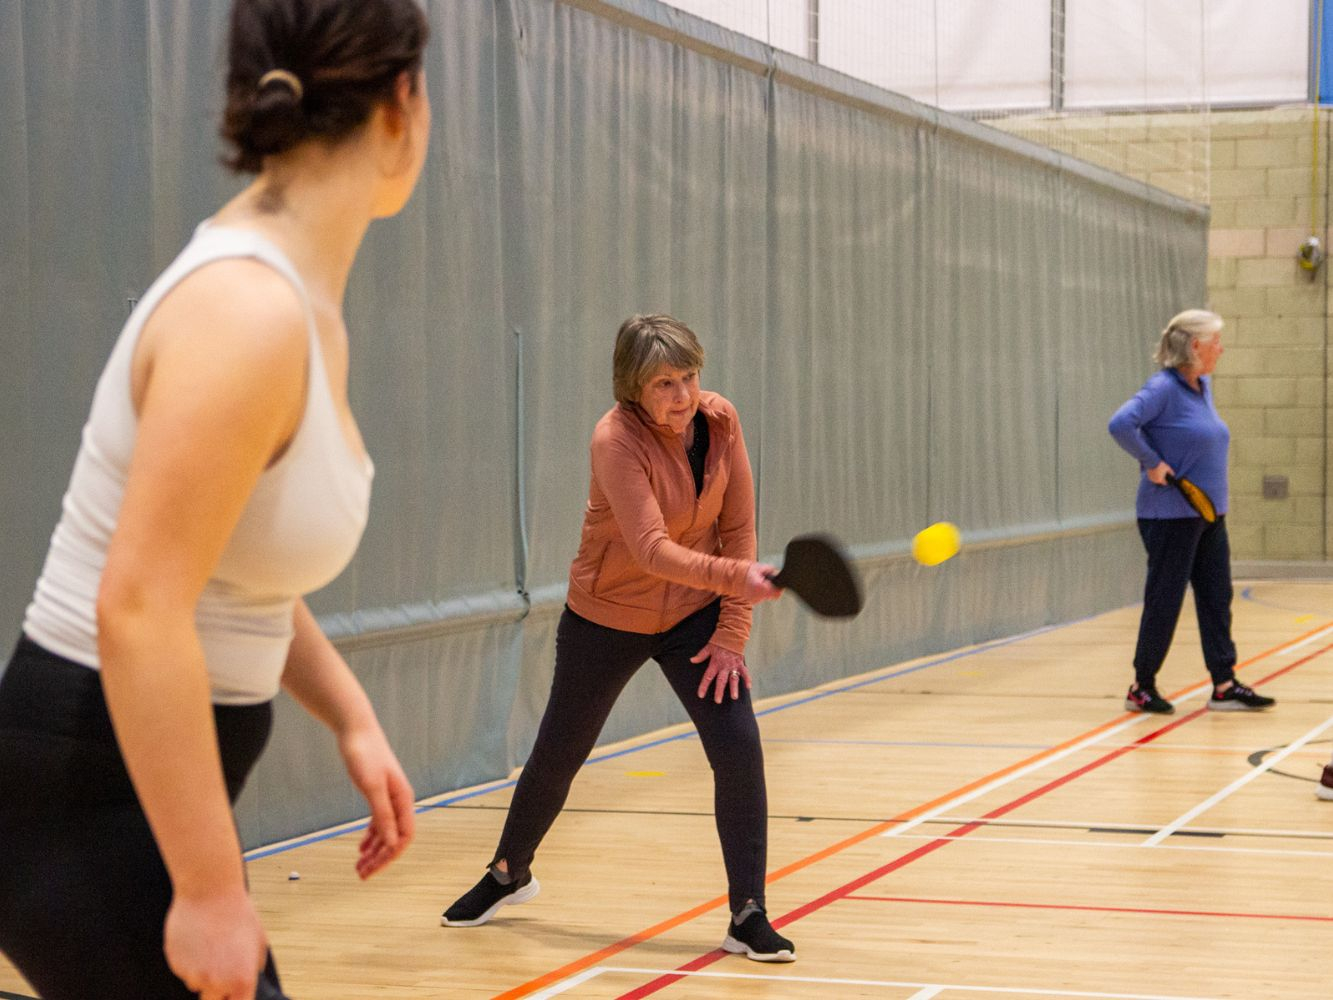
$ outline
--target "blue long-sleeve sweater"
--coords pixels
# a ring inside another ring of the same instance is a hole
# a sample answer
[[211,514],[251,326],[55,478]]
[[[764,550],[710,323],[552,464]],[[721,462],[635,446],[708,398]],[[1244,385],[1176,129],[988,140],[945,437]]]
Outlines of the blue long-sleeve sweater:
[[[1108,429],[1120,446],[1140,462],[1141,473],[1165,461],[1178,476],[1188,478],[1208,494],[1220,516],[1228,510],[1228,480],[1227,467],[1230,432],[1214,406],[1210,376],[1200,376],[1200,391],[1194,391],[1175,369],[1167,368],[1152,375],[1141,389],[1112,415]],[[1155,484],[1142,473],[1136,498],[1136,516],[1145,519],[1187,518],[1199,516],[1176,489]]]

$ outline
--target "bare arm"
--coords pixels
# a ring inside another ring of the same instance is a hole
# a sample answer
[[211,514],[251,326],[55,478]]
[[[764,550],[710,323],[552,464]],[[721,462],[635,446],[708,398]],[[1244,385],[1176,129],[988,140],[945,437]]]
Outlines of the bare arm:
[[402,854],[414,835],[413,791],[387,741],[366,694],[341,655],[323,633],[304,601],[298,601],[294,616],[295,632],[283,676],[283,686],[301,705],[335,734],[349,774],[371,806],[371,821],[361,845],[356,871],[365,879]]
[[188,278],[163,301],[143,332],[136,364],[137,437],[117,526],[109,547],[98,598],[98,642],[104,690],[122,753],[173,883],[174,898],[167,922],[165,948],[173,971],[203,996],[249,997],[264,956],[264,936],[245,889],[241,857],[218,757],[204,656],[194,624],[196,603],[261,473],[295,428],[304,394],[306,335],[301,308],[287,282],[255,262],[229,261],[212,264]]

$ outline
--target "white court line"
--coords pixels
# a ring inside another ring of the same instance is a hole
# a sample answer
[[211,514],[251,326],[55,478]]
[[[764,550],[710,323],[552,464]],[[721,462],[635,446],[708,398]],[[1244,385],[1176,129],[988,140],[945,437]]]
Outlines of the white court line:
[[934,1000],[945,987],[925,987],[907,999],[910,1000]]
[[607,967],[596,966],[560,981],[547,988],[531,996],[529,1000],[548,1000],[566,992],[574,987],[595,977],[606,971],[610,971]]
[[[1102,733],[1087,738],[1053,755],[1034,762],[1010,774],[992,781],[968,793],[951,799],[913,819],[898,825],[880,835],[884,837],[895,837],[917,826],[938,818],[950,809],[983,796],[1012,782],[1058,761],[1096,745],[1135,726],[1148,721],[1162,721],[1162,716],[1145,713],[1138,713]],[[1201,682],[1175,698],[1176,704],[1199,697],[1211,688],[1209,684]],[[1116,749],[1121,749],[1126,745],[1120,744]],[[1328,630],[1333,631],[1333,625]]]
[[[911,820],[897,825],[881,834],[882,837],[897,837],[918,826],[943,817],[947,811],[992,792],[1058,761],[1101,743],[1113,736],[1151,719],[1159,721],[1161,717],[1141,712],[1099,734],[1085,739],[1053,755],[1034,762],[1010,774],[987,783],[972,791],[953,798]],[[1250,780],[1260,772],[1270,768],[1333,724],[1332,717],[1326,723],[1265,762],[1236,786]],[[1178,819],[1174,825],[1159,830],[1156,841],[1151,840],[1142,846],[1155,846],[1213,803],[1206,803],[1202,807]],[[1198,697],[1210,690],[1210,685],[1201,683],[1174,699],[1176,704]],[[1325,631],[1333,632],[1333,626],[1329,626]]]
[[[1013,838],[970,835],[937,835],[917,833],[902,835],[900,839],[927,841],[945,840],[964,841],[970,845],[978,845],[999,843],[1008,844],[1070,847],[1098,847],[1116,849],[1144,849],[1149,846],[1145,842],[1111,841],[1043,838]],[[1174,844],[1156,845],[1156,850],[1167,850],[1255,855],[1270,855],[1286,857],[1302,857],[1333,858],[1333,851],[1310,851],[1304,850],[1252,848],[1197,844]]]
[[1216,997],[1079,991],[1021,987],[996,987],[880,980],[815,977],[710,971],[689,971],[636,967],[596,966],[582,974],[570,978],[533,997],[533,1000],[546,1000],[601,973],[629,974],[656,977],[671,976],[816,984],[821,985],[882,987],[887,988],[914,988],[920,990],[911,1000],[924,1000],[946,990],[990,994],[1084,998],[1095,1000],[1220,1000]]
[[1098,743],[1155,717],[1144,714],[1138,714],[1099,734],[1087,738],[1053,755],[1034,762],[1000,778],[995,779],[967,793],[954,797],[913,819],[897,825],[881,834],[882,837],[896,837],[920,825],[942,816],[945,812],[989,793]]
[[1333,632],[1333,626],[1328,626],[1289,647],[1284,652],[1291,652],[1310,644],[1320,639]]
[[[909,821],[894,827],[880,835],[884,837],[898,836],[917,826],[943,817],[947,810],[978,798],[1055,762],[1102,743],[1111,737],[1125,731],[1142,722],[1162,718],[1142,712],[1102,733],[1084,740],[1056,754],[1035,762],[1015,772],[947,802]],[[1211,683],[1200,682],[1175,698],[1174,703],[1179,704],[1211,693]],[[1333,624],[1283,649],[1273,655],[1284,655],[1311,643],[1328,634],[1333,634]],[[1267,769],[1308,742],[1317,733],[1309,735],[1265,763],[1262,769]],[[1152,745],[1116,744],[1113,749],[1148,748]],[[1159,744],[1169,748],[1172,744]]]
[[[1158,716],[1138,713],[1104,732],[1081,741],[1066,749],[946,802],[909,821],[897,825],[879,836],[927,840],[963,838],[925,835],[902,836],[917,826],[943,818],[946,811],[987,794],[1025,776],[1150,720],[1159,721]],[[671,974],[727,978],[782,980],[829,984],[934,988],[934,984],[866,980],[824,979],[791,976],[783,977],[697,971],[685,972],[624,967],[595,966],[559,982],[531,996],[531,1000],[549,1000],[605,972],[634,973],[655,976]],[[1214,998],[1156,995],[1103,993],[961,986],[952,985],[944,988],[974,992],[1039,994],[1045,996],[1108,998],[1115,1000],[1214,1000]],[[1201,845],[1166,845],[1165,849],[1226,852],[1231,853],[1265,853],[1327,857],[1329,852],[1271,851],[1259,849],[1208,847]],[[1105,842],[1068,841],[1011,838],[1012,843],[1043,843],[1064,846],[1075,844],[1121,848],[1146,845]],[[1198,697],[1208,690],[1208,685],[1201,683],[1175,698],[1176,704]],[[1284,650],[1288,652],[1333,631],[1333,625]],[[988,838],[986,842],[1002,842],[1001,838]]]
[[1333,726],[1333,717],[1330,717],[1296,741],[1255,767],[1248,773],[1179,817],[1144,842],[1144,847],[1155,847],[1191,820],[1214,806],[1328,729]]

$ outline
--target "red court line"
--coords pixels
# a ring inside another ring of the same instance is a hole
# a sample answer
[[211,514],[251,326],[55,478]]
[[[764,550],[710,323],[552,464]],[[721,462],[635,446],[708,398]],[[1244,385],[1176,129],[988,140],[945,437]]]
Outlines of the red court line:
[[[902,813],[897,817],[880,823],[769,873],[765,882],[772,883],[871,838],[1000,778],[1051,756],[1114,727],[1129,716],[1125,713],[1065,741],[972,781]],[[492,1000],[516,1000],[585,970],[608,958],[671,930],[725,904],[728,896],[721,895],[535,978],[494,996]],[[1277,654],[1333,625],[1327,622],[1237,664],[1238,670]],[[1257,682],[1261,684],[1332,647],[1330,646]],[[1196,684],[1170,694],[1173,700],[1203,686]],[[704,957],[715,961],[727,954],[719,949]],[[797,917],[790,914],[773,924],[777,926]],[[1144,741],[1121,748],[1125,753]],[[692,971],[693,962],[680,969]]]
[[1206,709],[1199,709],[1143,736],[1134,743],[1116,749],[1088,763],[1062,775],[986,813],[977,820],[966,823],[932,841],[826,894],[795,909],[773,921],[774,927],[781,927],[823,907],[876,880],[985,826],[985,822],[1002,816],[1130,752],[1138,746],[1151,741],[1205,714]]
[[844,899],[858,901],[908,903],[1066,911],[1073,911],[1201,917],[1255,919],[1298,921],[1333,922],[1333,916],[1249,913],[1152,908],[1139,908],[1014,902],[911,897],[848,895]]
[[1333,648],[1333,644],[1325,646],[1306,656],[1294,661],[1286,666],[1278,669],[1255,682],[1255,684],[1261,685],[1285,674]]
[[[984,821],[1000,817],[1130,752],[1134,749],[1209,713],[1206,708],[1200,708],[1145,735],[1133,743],[1120,747],[1033,790],[985,814],[978,820],[963,825],[935,840],[929,842],[898,858],[771,921],[775,928],[780,928],[832,903],[844,899],[851,893],[981,828]],[[618,997],[617,1000],[637,1000],[651,995],[684,978],[680,973],[698,971],[725,957],[728,953],[720,949],[715,949]],[[1270,674],[1255,684],[1261,684],[1288,672],[1333,648],[1330,644]]]
[[[982,827],[984,823],[978,821],[968,823],[897,858],[771,921],[774,928],[780,928],[846,897],[851,893],[950,844]],[[1199,717],[1206,710],[1200,709],[1142,737],[1140,741],[1113,751],[985,814],[981,820],[996,818],[1129,752],[1139,743],[1153,739]],[[678,967],[674,972],[665,974],[619,996],[616,1000],[637,1000],[651,995],[684,978],[680,973],[697,971],[714,963],[729,954],[721,949],[716,949]]]

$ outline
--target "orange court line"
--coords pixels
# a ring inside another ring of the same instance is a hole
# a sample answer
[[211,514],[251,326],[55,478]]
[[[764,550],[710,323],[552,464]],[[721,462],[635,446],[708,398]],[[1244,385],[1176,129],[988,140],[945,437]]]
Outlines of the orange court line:
[[[912,808],[892,819],[881,822],[768,874],[765,882],[770,884],[879,835],[897,825],[915,818],[954,799],[1030,765],[1036,763],[1119,725],[1133,713],[1124,712],[1107,722]],[[728,896],[723,894],[526,982],[494,996],[491,1000],[516,1000],[585,970],[608,958],[680,926],[728,902]],[[1235,669],[1239,670],[1275,655],[1330,627],[1333,622],[1327,622],[1237,664]],[[1177,700],[1206,686],[1208,681],[1192,684],[1170,695],[1169,700]]]
[[[1208,709],[1200,707],[1141,737],[1135,744],[1110,750],[1092,762],[1067,773],[992,810],[979,820],[968,820],[951,833],[931,841],[852,881],[796,908],[773,921],[774,928],[780,928],[834,902],[845,900],[850,893],[930,854],[981,828],[986,821],[1006,814],[1160,737],[1208,714]],[[726,957],[728,952],[718,947],[621,995],[616,1000],[641,1000],[678,982],[688,973],[698,971]],[[1260,685],[1291,671],[1333,649],[1331,643],[1274,671],[1255,683]]]

